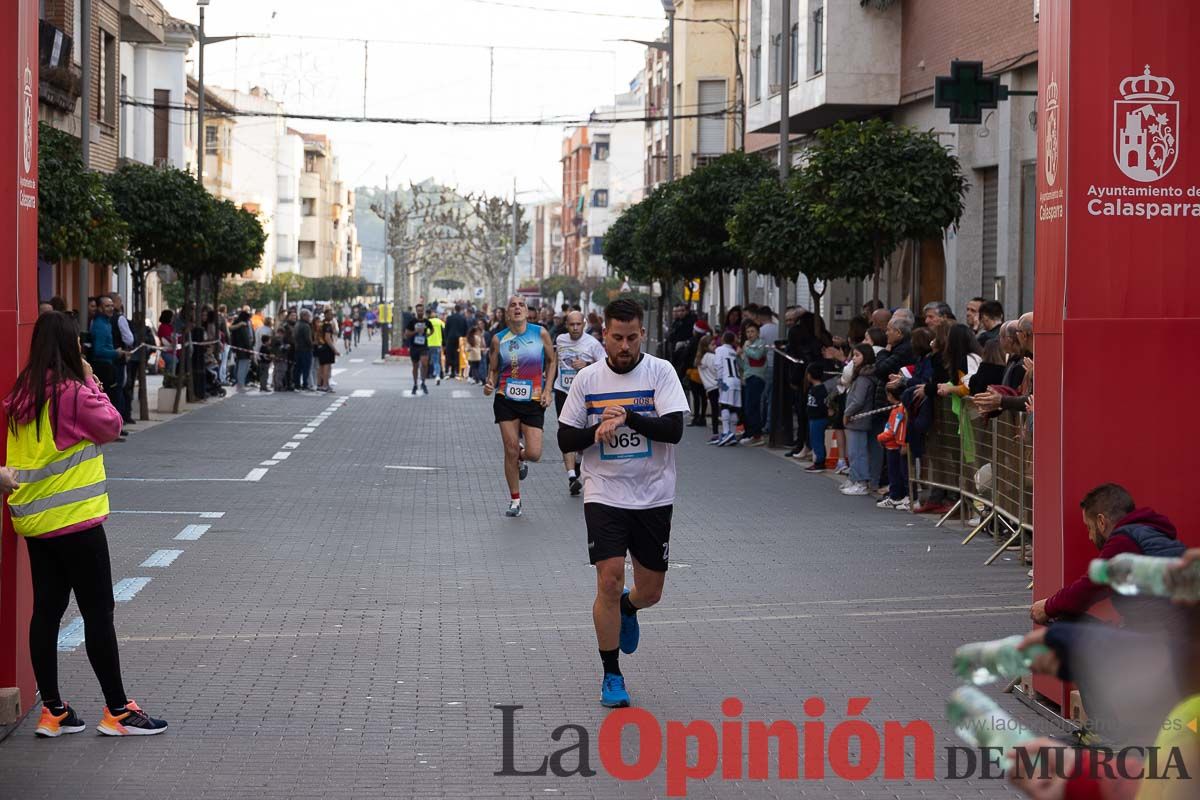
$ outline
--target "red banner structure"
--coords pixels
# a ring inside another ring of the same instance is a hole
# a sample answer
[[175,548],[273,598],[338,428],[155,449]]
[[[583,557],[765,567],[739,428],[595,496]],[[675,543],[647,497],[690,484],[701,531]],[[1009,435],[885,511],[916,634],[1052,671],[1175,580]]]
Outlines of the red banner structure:
[[[0,206],[6,210],[6,222],[0,224],[0,343],[0,393],[7,393],[25,359],[28,341],[37,312],[37,250],[38,3],[34,0],[5,0],[0,7],[0,109],[9,109],[0,113]],[[5,507],[0,545],[0,691],[19,687],[21,712],[29,708],[35,699],[35,687],[28,651],[28,625],[32,604],[26,552],[15,536]],[[12,709],[0,707],[0,716]]]
[[[1096,552],[1088,539],[1077,503],[1092,486],[1115,481],[1128,487],[1139,505],[1152,506],[1171,517],[1188,543],[1200,544],[1200,508],[1189,495],[1196,483],[1200,433],[1188,410],[1200,384],[1195,338],[1199,325],[1200,272],[1194,260],[1200,252],[1200,52],[1200,5],[1192,0],[1041,0],[1039,40],[1039,160],[1035,322],[1034,507],[1035,598],[1044,598],[1082,573]],[[1066,707],[1063,688],[1054,681],[1038,681],[1037,690]]]

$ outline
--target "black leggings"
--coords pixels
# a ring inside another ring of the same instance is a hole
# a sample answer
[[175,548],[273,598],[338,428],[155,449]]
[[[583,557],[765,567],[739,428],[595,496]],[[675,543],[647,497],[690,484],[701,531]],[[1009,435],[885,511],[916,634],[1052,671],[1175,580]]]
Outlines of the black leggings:
[[86,651],[109,708],[121,708],[128,702],[122,682],[117,641],[113,618],[114,605],[110,562],[106,537],[102,525],[52,538],[31,537],[26,539],[30,561],[34,601],[29,637],[32,665],[44,705],[56,705],[62,702],[58,684],[57,665],[57,643],[61,621],[73,590],[84,623]]

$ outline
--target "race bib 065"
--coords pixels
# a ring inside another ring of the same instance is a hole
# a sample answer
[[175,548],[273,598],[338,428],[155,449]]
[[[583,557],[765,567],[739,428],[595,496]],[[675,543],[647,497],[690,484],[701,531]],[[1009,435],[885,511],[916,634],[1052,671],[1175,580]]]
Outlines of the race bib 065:
[[622,425],[600,443],[601,460],[617,460],[643,458],[650,458],[652,450],[650,439]]
[[505,389],[505,395],[508,399],[516,401],[527,402],[532,400],[533,384],[533,380],[522,380],[509,378],[506,382]]

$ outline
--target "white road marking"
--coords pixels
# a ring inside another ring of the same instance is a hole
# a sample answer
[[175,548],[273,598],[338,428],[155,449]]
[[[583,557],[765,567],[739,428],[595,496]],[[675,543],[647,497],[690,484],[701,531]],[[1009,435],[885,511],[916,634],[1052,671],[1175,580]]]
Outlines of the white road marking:
[[366,398],[374,397],[375,389],[357,389],[352,392],[351,397]]
[[152,554],[139,566],[144,567],[164,567],[169,566],[175,559],[185,551],[179,549],[159,549]]
[[299,442],[293,442],[288,442],[282,445],[283,448],[291,450],[295,450],[299,446]]
[[278,460],[265,460],[260,462],[260,466],[268,467],[273,466],[280,464]]
[[137,577],[123,579],[113,586],[114,601],[119,602],[127,602],[133,599],[134,596],[152,580],[148,577]]
[[259,481],[267,474],[268,470],[261,467],[252,469],[246,476],[244,479],[246,481],[255,482]]
[[468,398],[476,394],[467,390],[461,390],[457,389],[452,391],[451,397],[454,399]]
[[189,516],[196,515],[202,518],[219,518],[223,517],[225,512],[208,512],[186,511],[141,510],[110,510],[110,514],[134,514],[157,515],[184,515]]
[[307,427],[301,428],[301,433],[310,434],[316,431],[316,427]]
[[291,452],[285,451],[281,451],[276,453],[271,457],[276,460],[285,460],[291,456]]
[[197,524],[193,525],[189,525],[183,529],[180,533],[175,536],[175,540],[190,541],[198,540],[202,536],[209,530],[211,526],[206,524]]
[[308,438],[308,433],[297,433],[292,438],[296,440],[302,440]]
[[440,471],[444,468],[437,467],[421,466],[395,465],[385,465],[385,469],[417,471]]
[[108,477],[107,481],[146,482],[240,482],[244,479],[230,478],[154,478],[132,477]]
[[347,370],[344,368],[334,368],[331,372],[331,377],[335,377],[345,372]]
[[57,648],[59,652],[70,652],[75,650],[84,642],[84,625],[82,617],[77,616],[61,629],[57,643]]
[[349,363],[363,363],[365,359],[359,358],[351,358]]

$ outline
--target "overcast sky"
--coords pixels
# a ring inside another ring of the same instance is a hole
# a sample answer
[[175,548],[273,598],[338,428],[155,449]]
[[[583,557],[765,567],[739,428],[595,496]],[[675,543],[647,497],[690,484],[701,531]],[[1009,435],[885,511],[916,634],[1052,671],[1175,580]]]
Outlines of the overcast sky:
[[[205,14],[208,37],[241,33],[269,34],[271,39],[241,39],[206,47],[206,83],[231,88],[265,87],[292,112],[357,116],[363,113],[364,39],[369,39],[366,102],[368,116],[486,121],[489,110],[489,45],[495,45],[493,119],[585,118],[594,109],[612,102],[613,95],[626,90],[645,60],[643,46],[611,40],[622,38],[654,39],[666,28],[659,0],[288,0],[212,0]],[[386,175],[393,185],[430,178],[465,189],[511,194],[514,177],[524,203],[561,190],[560,152],[564,126],[464,128],[292,120],[292,128],[331,135],[343,178],[352,185],[383,185]],[[169,13],[192,22],[199,21],[195,0],[162,0]],[[529,7],[611,15],[601,16],[533,10]],[[508,49],[504,47],[559,48],[561,52]]]

